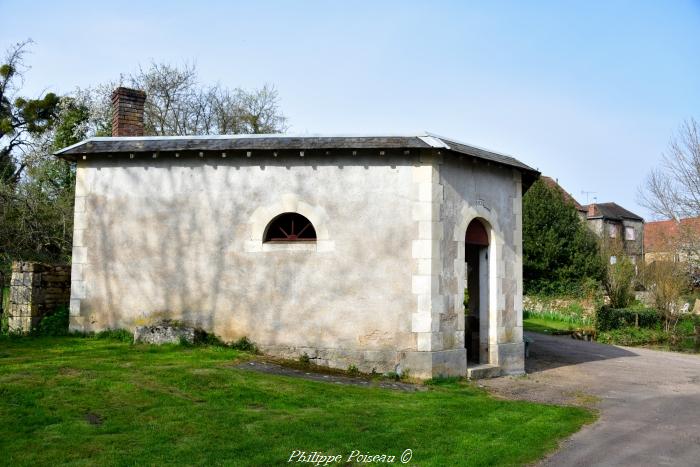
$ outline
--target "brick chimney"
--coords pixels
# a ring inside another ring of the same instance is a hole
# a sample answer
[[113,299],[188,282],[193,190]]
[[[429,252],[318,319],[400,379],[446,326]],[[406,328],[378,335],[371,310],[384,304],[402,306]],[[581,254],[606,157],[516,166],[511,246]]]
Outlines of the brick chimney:
[[598,211],[597,207],[595,203],[592,203],[588,205],[588,217],[594,217],[598,215]]
[[127,136],[144,136],[144,105],[146,97],[146,93],[140,90],[131,89],[123,87],[118,87],[112,94],[112,137]]

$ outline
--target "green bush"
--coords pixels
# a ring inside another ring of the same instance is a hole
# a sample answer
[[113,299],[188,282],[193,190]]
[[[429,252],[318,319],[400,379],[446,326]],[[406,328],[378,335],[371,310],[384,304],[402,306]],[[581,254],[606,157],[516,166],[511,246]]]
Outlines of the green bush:
[[630,326],[644,328],[653,328],[662,324],[662,317],[655,309],[618,309],[607,306],[601,306],[596,313],[596,330],[599,332],[609,331]]
[[1,287],[0,285],[0,309],[4,314],[6,309],[8,309],[9,305],[10,287]]
[[237,350],[249,352],[254,353],[258,353],[258,349],[256,345],[245,336],[234,342],[229,347]]
[[52,314],[47,315],[42,318],[37,329],[32,333],[41,336],[63,336],[69,334],[69,311],[68,307],[64,305],[61,305],[56,308]]

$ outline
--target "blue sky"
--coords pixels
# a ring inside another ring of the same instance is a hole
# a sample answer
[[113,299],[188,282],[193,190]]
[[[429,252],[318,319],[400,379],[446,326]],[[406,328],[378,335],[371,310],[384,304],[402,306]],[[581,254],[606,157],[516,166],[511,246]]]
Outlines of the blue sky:
[[649,214],[636,203],[636,192],[648,171],[657,164],[671,136],[685,118],[700,118],[700,1],[460,2],[356,2],[307,1],[187,2],[33,2],[29,12],[26,1],[0,0],[0,10],[7,19],[0,31],[0,47],[30,37],[36,42],[28,59],[32,67],[25,80],[26,94],[35,95],[45,89],[62,92],[111,80],[152,60],[176,63],[196,61],[202,80],[250,88],[269,82],[277,87],[293,133],[419,133],[427,130],[515,156],[556,179],[581,202],[586,202],[584,191],[594,192],[599,202],[614,201],[643,215]]

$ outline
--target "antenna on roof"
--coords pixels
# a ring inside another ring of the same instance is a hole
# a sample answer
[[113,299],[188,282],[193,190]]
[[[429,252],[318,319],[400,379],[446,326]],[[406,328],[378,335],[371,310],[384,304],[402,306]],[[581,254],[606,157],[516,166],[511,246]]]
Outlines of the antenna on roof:
[[[598,194],[596,193],[598,192],[581,190],[581,194],[586,196],[586,204],[588,204],[590,195]],[[597,197],[593,197],[594,201],[597,202]]]

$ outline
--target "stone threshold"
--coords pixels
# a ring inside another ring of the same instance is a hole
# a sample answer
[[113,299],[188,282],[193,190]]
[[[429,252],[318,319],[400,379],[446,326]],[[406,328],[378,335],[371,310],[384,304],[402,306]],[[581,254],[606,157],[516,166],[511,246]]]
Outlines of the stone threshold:
[[483,379],[492,378],[496,377],[501,376],[502,372],[500,366],[491,364],[469,364],[467,367],[467,378],[471,380],[476,379]]

